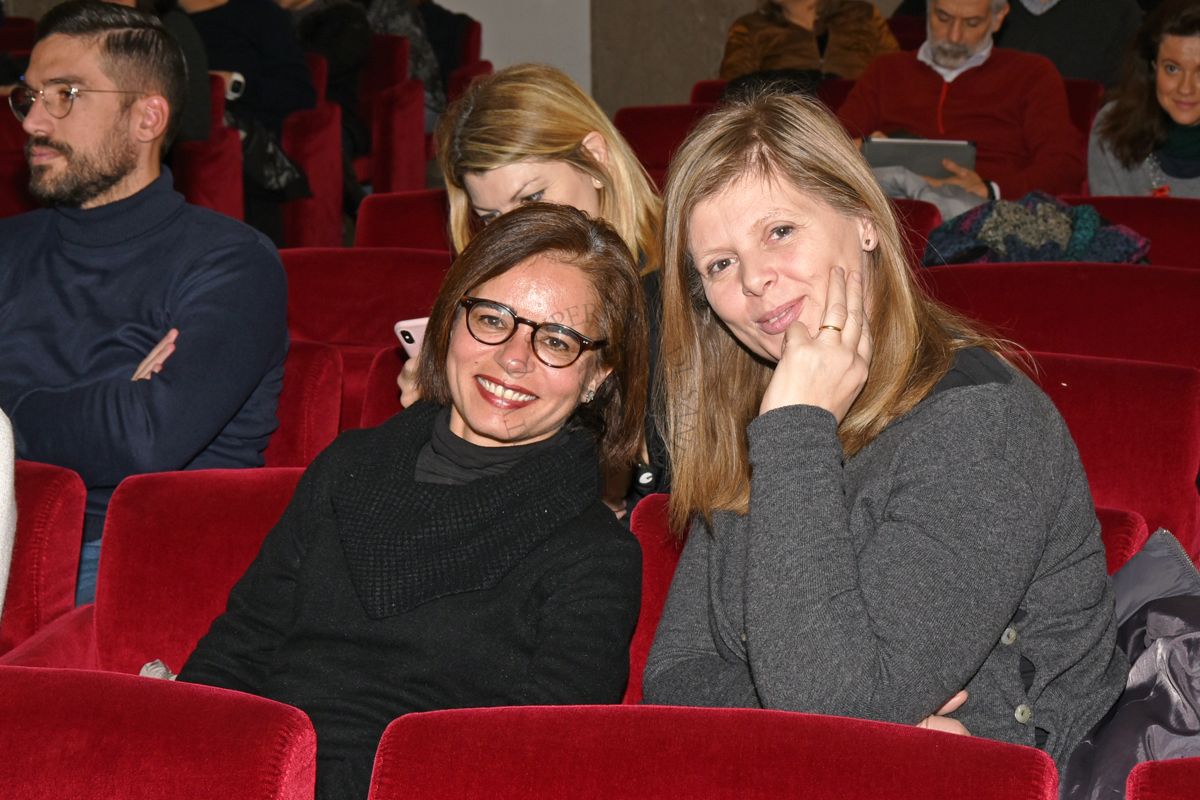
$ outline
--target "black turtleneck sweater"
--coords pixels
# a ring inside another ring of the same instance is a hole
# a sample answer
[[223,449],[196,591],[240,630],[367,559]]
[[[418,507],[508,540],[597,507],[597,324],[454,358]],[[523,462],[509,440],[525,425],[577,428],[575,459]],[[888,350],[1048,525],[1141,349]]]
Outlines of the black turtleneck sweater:
[[[172,188],[170,172],[166,172],[144,189],[125,199],[93,209],[44,209],[0,221],[0,406],[13,421],[18,457],[62,465],[78,471],[88,488],[87,538],[98,538],[111,491],[126,475],[175,469],[258,466],[276,421],[275,414],[287,344],[285,280],[277,253],[267,239],[238,221],[186,203]],[[176,348],[161,373],[146,381],[130,380],[140,362],[172,327],[180,329]]]
[[[226,612],[215,621],[182,670],[179,679],[251,692],[299,707],[310,716],[318,736],[318,798],[364,800],[374,754],[386,723],[405,713],[450,708],[535,704],[619,703],[627,680],[629,641],[640,609],[640,546],[599,499],[599,473],[591,436],[575,430],[524,448],[524,456],[499,474],[490,474],[494,454],[471,453],[472,445],[445,440],[445,415],[428,403],[417,403],[378,428],[346,432],[308,468],[289,507],[230,596]],[[431,468],[431,458],[456,465]]]

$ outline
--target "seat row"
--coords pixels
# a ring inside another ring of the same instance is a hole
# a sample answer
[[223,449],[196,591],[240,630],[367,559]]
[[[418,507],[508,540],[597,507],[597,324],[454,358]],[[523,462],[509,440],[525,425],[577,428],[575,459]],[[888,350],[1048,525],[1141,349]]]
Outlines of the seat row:
[[[449,710],[405,715],[387,727],[376,750],[369,800],[521,800],[639,798],[643,800],[806,797],[812,800],[948,800],[952,798],[1053,800],[1057,795],[1056,767],[1044,752],[1028,747],[886,723],[783,711],[635,706],[534,706]],[[168,797],[178,800],[229,797],[311,800],[315,789],[316,736],[306,716],[296,708],[237,692],[113,674],[0,667],[0,745],[7,767],[0,798],[70,797],[133,800]],[[1140,763],[1127,779],[1128,800],[1182,800],[1193,797],[1200,774],[1200,758]]]

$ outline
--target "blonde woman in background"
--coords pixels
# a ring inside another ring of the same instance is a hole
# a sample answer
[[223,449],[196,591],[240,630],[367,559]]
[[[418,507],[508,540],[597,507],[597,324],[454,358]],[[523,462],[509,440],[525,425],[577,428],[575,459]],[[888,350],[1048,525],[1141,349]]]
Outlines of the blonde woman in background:
[[[627,143],[596,103],[570,77],[552,66],[519,63],[476,82],[443,115],[436,134],[438,161],[449,196],[452,247],[461,252],[479,229],[502,214],[524,204],[539,201],[573,206],[612,225],[640,264],[650,328],[650,376],[652,381],[658,356],[659,281],[661,201],[649,177]],[[651,419],[647,420],[647,447],[634,472],[632,501],[649,492],[666,490],[665,452]],[[414,382],[417,366],[410,360],[399,379],[405,406],[416,397]],[[629,478],[613,477],[619,485]],[[624,495],[623,484],[614,494]]]

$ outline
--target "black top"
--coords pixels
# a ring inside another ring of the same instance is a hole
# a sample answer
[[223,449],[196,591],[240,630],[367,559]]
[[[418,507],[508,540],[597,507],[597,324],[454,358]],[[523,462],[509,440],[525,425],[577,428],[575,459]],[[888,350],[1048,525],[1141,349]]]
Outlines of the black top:
[[188,15],[177,9],[170,9],[160,17],[163,25],[179,45],[184,57],[188,77],[186,97],[181,113],[177,139],[183,141],[199,141],[208,139],[211,131],[211,98],[208,61],[204,43]]
[[561,430],[546,440],[529,444],[506,446],[484,446],[471,443],[453,433],[449,428],[450,409],[445,407],[435,420],[429,441],[421,450],[416,461],[415,476],[417,481],[448,485],[463,485],[479,478],[503,474],[519,461],[549,448],[563,446],[567,433]]
[[640,548],[599,499],[599,482],[593,445],[588,434],[573,433],[515,465],[504,475],[479,478],[463,486],[443,486],[413,481],[417,456],[429,439],[438,407],[419,402],[376,429],[346,432],[308,468],[287,511],[263,544],[260,554],[232,591],[226,613],[216,620],[182,671],[179,679],[248,691],[300,707],[311,717],[318,735],[318,797],[365,798],[378,737],[391,719],[412,711],[517,704],[619,702],[627,679],[629,641],[638,613],[640,597]]
[[241,72],[246,82],[244,92],[238,100],[229,102],[229,109],[248,114],[277,134],[281,131],[283,119],[291,112],[313,107],[316,99],[302,49],[288,13],[271,0],[229,0],[224,5],[189,15],[207,50],[210,70]]

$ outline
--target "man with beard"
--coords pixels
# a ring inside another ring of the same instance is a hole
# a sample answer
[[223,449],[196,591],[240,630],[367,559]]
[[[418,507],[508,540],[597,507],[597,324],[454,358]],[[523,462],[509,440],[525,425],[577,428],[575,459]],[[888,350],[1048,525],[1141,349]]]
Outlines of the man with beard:
[[185,203],[159,158],[177,128],[186,79],[181,52],[157,19],[125,7],[92,0],[70,0],[50,10],[42,20],[26,74],[9,99],[29,138],[26,147],[33,194],[49,207],[0,222],[0,407],[12,420],[18,457],[63,465],[79,471],[89,489],[77,601],[91,600],[105,509],[114,488],[128,474],[180,469],[257,466],[272,430],[286,347],[285,283],[278,255],[268,240],[240,222]]
[[927,39],[918,51],[889,54],[872,61],[837,113],[851,136],[884,135],[973,141],[977,146],[976,171],[948,161],[944,163],[952,177],[942,180],[927,178],[930,184],[957,186],[981,198],[998,197],[1016,199],[1035,189],[1053,194],[1078,193],[1085,175],[1082,133],[1071,122],[1064,83],[1053,64],[1043,56],[993,47],[993,35],[999,30],[1009,10],[1007,0],[928,0]]

